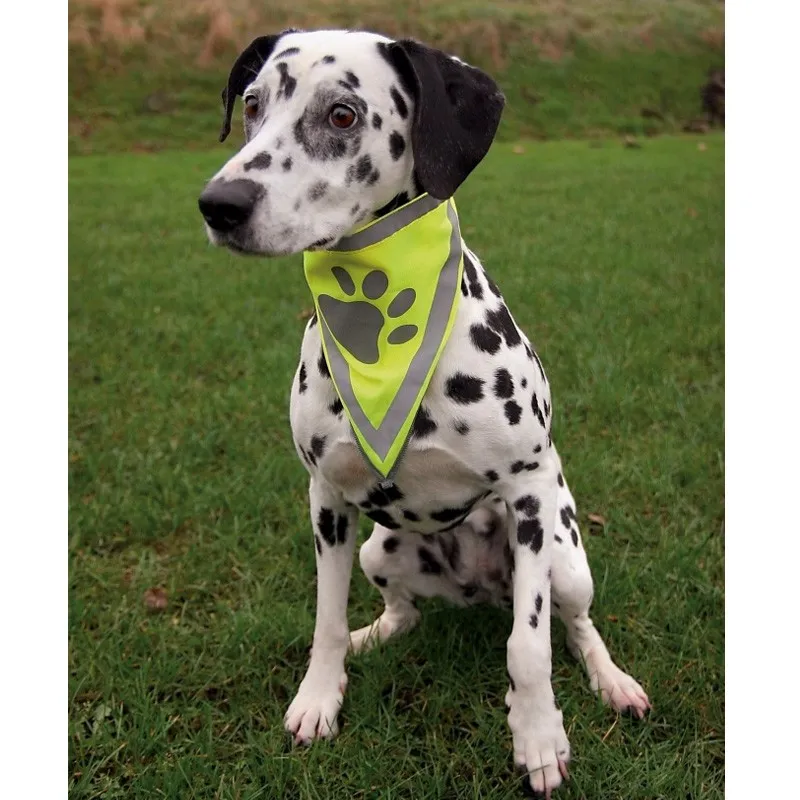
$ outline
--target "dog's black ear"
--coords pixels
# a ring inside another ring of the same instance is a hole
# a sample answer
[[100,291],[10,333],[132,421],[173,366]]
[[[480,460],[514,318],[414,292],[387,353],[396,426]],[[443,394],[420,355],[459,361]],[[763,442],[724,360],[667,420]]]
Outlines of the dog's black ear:
[[451,196],[483,158],[491,145],[501,117],[505,99],[496,82],[484,72],[454,59],[442,52],[411,40],[400,40],[389,44],[380,44],[381,52],[398,73],[405,89],[415,100],[415,111],[412,127],[412,147],[417,176],[424,190],[435,198],[445,199]]
[[222,91],[222,99],[224,110],[224,117],[219,142],[224,142],[231,130],[232,115],[236,97],[242,95],[249,84],[254,80],[261,68],[271,55],[278,41],[284,34],[298,32],[292,28],[275,35],[262,36],[253,40],[247,48],[238,56],[231,69],[226,87]]

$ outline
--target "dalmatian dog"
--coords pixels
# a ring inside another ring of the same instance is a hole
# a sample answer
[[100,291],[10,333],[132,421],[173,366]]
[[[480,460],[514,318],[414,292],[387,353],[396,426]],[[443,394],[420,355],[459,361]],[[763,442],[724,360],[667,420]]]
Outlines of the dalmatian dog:
[[[640,684],[616,666],[589,615],[594,589],[576,518],[576,507],[551,438],[552,407],[549,383],[540,360],[476,255],[463,244],[464,276],[455,323],[414,421],[410,442],[392,483],[380,482],[358,448],[323,355],[316,316],[307,323],[291,393],[290,416],[295,447],[310,475],[309,499],[317,575],[317,609],[310,663],[283,722],[298,744],[334,735],[347,683],[345,658],[411,629],[421,618],[414,598],[442,596],[463,607],[485,601],[513,608],[513,623],[507,645],[509,687],[505,696],[515,759],[535,795],[546,797],[567,778],[570,747],[551,682],[551,614],[565,623],[569,650],[584,664],[592,688],[615,710],[643,718],[650,704]],[[221,139],[229,134],[235,98],[243,97],[245,143],[205,187],[199,202],[211,243],[243,253],[273,256],[324,248],[423,193],[448,199],[485,155],[494,136],[505,101],[494,81],[481,71],[422,44],[358,31],[285,32],[256,39],[236,60],[222,95],[225,113]],[[360,548],[360,565],[383,596],[385,609],[372,624],[350,633],[347,615],[348,594],[360,512],[375,522],[371,536]]]

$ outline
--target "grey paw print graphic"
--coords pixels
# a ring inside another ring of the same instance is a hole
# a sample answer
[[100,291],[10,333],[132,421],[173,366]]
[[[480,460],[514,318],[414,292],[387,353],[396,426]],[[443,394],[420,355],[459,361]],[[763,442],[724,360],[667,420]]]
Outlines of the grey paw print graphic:
[[[416,292],[411,288],[402,289],[388,304],[385,297],[389,284],[388,277],[380,270],[373,270],[365,276],[359,289],[348,271],[339,265],[330,268],[343,293],[354,300],[343,301],[326,294],[320,294],[318,300],[321,311],[331,331],[341,345],[363,364],[375,364],[379,359],[379,344],[381,332],[387,320],[400,318],[411,309],[416,299]],[[409,341],[419,332],[415,324],[400,324],[389,332],[387,342],[391,345],[400,345]]]

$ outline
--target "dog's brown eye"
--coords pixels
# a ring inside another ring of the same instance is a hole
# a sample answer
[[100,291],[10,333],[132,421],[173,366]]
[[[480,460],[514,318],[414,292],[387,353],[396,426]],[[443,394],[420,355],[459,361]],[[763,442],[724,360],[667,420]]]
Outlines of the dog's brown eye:
[[357,116],[355,111],[346,105],[338,104],[332,107],[329,116],[329,120],[332,126],[341,129],[348,129],[355,123]]
[[250,96],[245,99],[244,104],[245,115],[250,119],[254,119],[257,117],[259,109],[259,104],[258,99],[254,96]]

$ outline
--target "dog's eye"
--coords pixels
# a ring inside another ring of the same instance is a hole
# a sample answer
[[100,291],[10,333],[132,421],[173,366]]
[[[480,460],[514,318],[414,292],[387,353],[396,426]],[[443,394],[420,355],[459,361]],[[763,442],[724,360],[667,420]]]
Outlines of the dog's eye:
[[254,119],[257,117],[259,110],[259,104],[258,99],[254,96],[248,96],[244,102],[244,107],[245,115],[250,119]]
[[356,112],[351,108],[342,104],[337,104],[332,107],[329,116],[329,121],[332,126],[339,129],[347,129],[351,127],[355,124],[357,117]]

